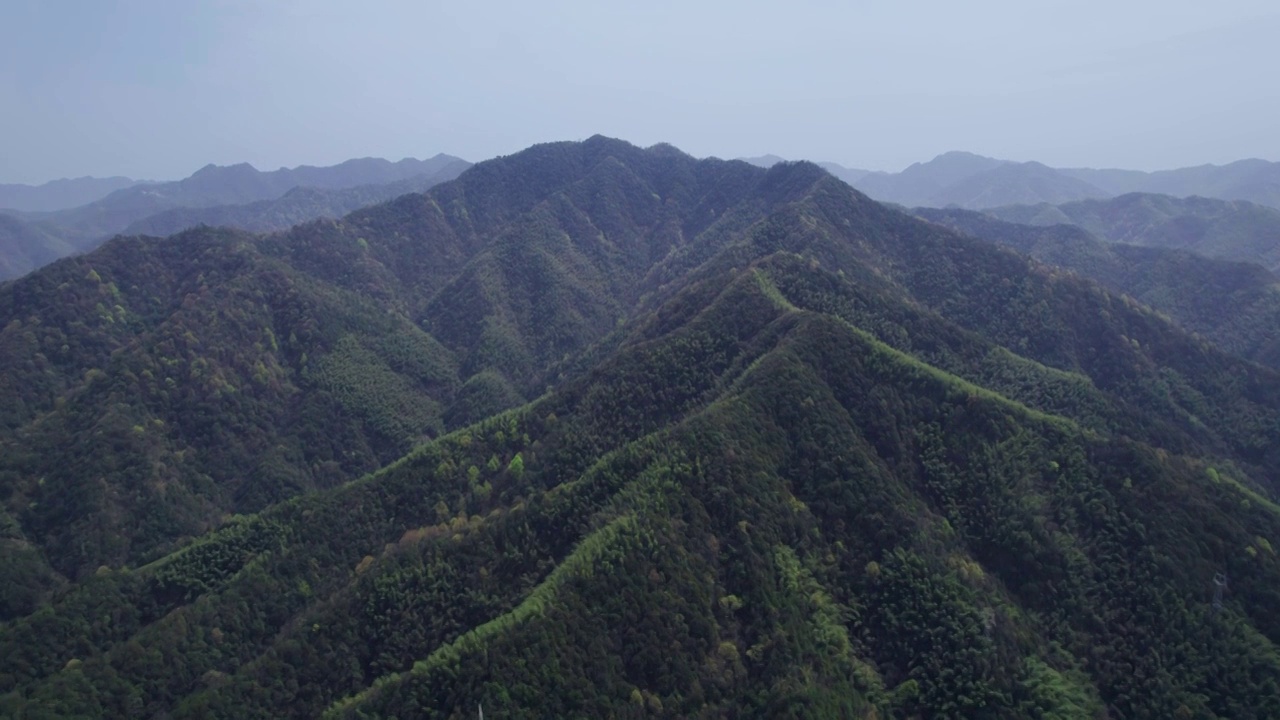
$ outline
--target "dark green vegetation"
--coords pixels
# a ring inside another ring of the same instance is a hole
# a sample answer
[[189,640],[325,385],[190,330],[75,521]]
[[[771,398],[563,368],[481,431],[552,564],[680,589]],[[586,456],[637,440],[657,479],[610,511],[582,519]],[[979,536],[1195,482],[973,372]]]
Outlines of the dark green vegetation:
[[85,205],[53,212],[10,213],[24,222],[26,233],[17,238],[12,230],[0,225],[0,279],[17,277],[56,258],[91,250],[116,233],[167,235],[202,224],[227,226],[258,231],[283,229],[299,222],[338,215],[406,193],[420,191],[457,176],[469,164],[457,158],[441,154],[427,160],[406,159],[395,163],[373,158],[353,160],[329,167],[301,167],[261,173],[248,164],[223,167],[209,165],[182,181],[131,185]]
[[[1279,604],[1280,374],[1229,354],[1093,283],[872,202],[810,163],[757,168],[599,138],[544,146],[475,166],[455,181],[344,217],[264,237],[201,228],[166,239],[123,239],[0,288],[4,457],[6,621],[0,628],[0,712],[19,717],[471,717],[482,702],[487,717],[1276,717],[1280,712]],[[1230,578],[1220,613],[1212,605],[1215,573]]]
[[1273,271],[1280,271],[1280,210],[1242,201],[1231,202],[1200,197],[1178,198],[1168,196],[1134,193],[1106,200],[1093,200],[1055,205],[1034,205],[995,208],[985,211],[993,216],[1011,222],[1036,225],[1071,224],[1080,226],[1096,236],[1117,243],[1185,250],[1209,257],[1256,263]]
[[1204,337],[1232,353],[1280,370],[1280,278],[1255,264],[1210,259],[1184,250],[1118,244],[1099,239],[1075,225],[1024,225],[997,220],[987,214],[970,211],[918,208],[912,212],[920,217],[987,240],[1011,247],[1040,261],[1072,271],[1097,282],[1107,289],[1133,298],[1168,316],[1178,325]]

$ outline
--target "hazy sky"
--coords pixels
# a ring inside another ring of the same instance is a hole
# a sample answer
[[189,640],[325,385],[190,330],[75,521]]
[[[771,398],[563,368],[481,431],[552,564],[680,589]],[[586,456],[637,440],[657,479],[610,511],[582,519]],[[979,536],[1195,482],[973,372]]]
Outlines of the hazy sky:
[[252,162],[259,169],[338,162],[355,156],[426,157],[442,151],[476,161],[540,142],[606,134],[644,145],[666,140],[697,156],[736,157],[768,153],[892,171],[952,149],[1061,166],[1104,166],[1155,169],[1255,157],[1280,161],[1280,10],[1274,1],[1170,0],[926,2],[922,0],[818,2],[476,2],[275,0],[1,0],[0,5],[0,182],[41,182],[63,176],[114,175],[175,180],[208,163]]

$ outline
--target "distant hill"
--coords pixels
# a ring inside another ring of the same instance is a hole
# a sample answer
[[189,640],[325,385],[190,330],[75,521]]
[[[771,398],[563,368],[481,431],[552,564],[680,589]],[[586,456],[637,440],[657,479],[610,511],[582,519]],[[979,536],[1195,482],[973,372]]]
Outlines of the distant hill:
[[772,154],[765,154],[767,155],[752,157],[743,157],[738,159],[749,164],[766,169],[782,162],[786,162],[785,158]]
[[1003,204],[1032,203],[1059,203],[1090,198],[1106,197],[1107,193],[1081,180],[1065,176],[1052,168],[1036,162],[1021,163],[1005,163],[955,181],[932,195],[926,205],[934,207],[955,206],[968,209],[981,209]]
[[1229,200],[1244,200],[1280,209],[1280,163],[1256,159],[1247,159],[1221,166],[1207,165],[1152,172],[1117,170],[1064,169],[1060,172],[1100,187],[1115,195],[1137,192],[1163,194],[1180,197],[1199,196]]
[[870,173],[849,182],[857,188],[878,200],[909,206],[943,207],[948,206],[975,209],[1019,203],[1062,202],[1094,197],[1105,197],[1108,193],[1081,180],[1066,176],[1051,168],[1037,162],[1015,163],[962,152],[948,152],[926,163],[917,163],[898,173]]
[[132,187],[115,192],[96,202],[34,219],[55,230],[82,249],[92,247],[94,243],[123,230],[133,222],[172,208],[198,208],[247,203],[278,198],[295,187],[333,189],[395,182],[438,172],[460,158],[440,154],[427,160],[406,159],[396,162],[372,158],[352,160],[330,167],[302,167],[262,172],[245,163],[229,166],[208,165],[187,178],[179,181]]
[[282,230],[303,222],[324,218],[336,218],[363,207],[386,201],[404,194],[424,191],[435,185],[455,178],[471,166],[467,161],[455,160],[434,173],[383,184],[375,184],[333,189],[314,187],[296,187],[279,198],[244,204],[194,208],[177,208],[161,212],[130,224],[122,233],[132,235],[148,235],[167,236],[198,225],[230,227],[259,232]]
[[74,252],[73,248],[59,238],[18,217],[0,212],[0,280],[22,275],[34,268],[41,266]]
[[992,208],[985,211],[992,216],[1012,222],[1039,225],[1068,223],[1080,226],[1096,236],[1117,243],[1187,250],[1208,257],[1256,263],[1273,271],[1280,271],[1280,210],[1244,201],[1228,201],[1199,197],[1180,198],[1144,193],[1131,193],[1114,198],[1081,201],[1055,205],[1045,204]]
[[1097,282],[1113,292],[1125,294],[1169,316],[1175,323],[1206,338],[1227,351],[1280,370],[1280,278],[1257,264],[1211,259],[1185,250],[1120,244],[1100,239],[1081,227],[1067,224],[1028,225],[998,220],[988,214],[956,209],[916,208],[915,215],[982,239],[1005,245],[1048,264],[1067,269]]
[[[975,210],[1016,204],[1061,203],[1076,200],[1108,197],[1134,192],[1165,194],[1179,197],[1200,196],[1229,200],[1244,200],[1280,209],[1280,164],[1257,159],[1243,160],[1223,166],[1210,165],[1154,172],[1111,169],[1055,169],[1038,162],[1012,162],[959,151],[944,153],[927,162],[916,163],[898,173],[851,170],[830,162],[821,166],[875,199],[908,207],[958,207]],[[746,160],[762,166],[781,160],[776,156],[768,155]]]
[[846,167],[833,162],[823,162],[818,164],[834,176],[847,183],[852,184],[871,174],[871,171],[860,169]]
[[0,184],[0,211],[4,209],[27,212],[48,212],[72,208],[98,200],[115,191],[146,183],[124,177],[112,177],[104,178],[82,177],[83,178],[55,180],[38,186],[18,184]]
[[[371,158],[353,160],[329,167],[301,167],[261,173],[248,164],[223,167],[208,165],[182,181],[133,185],[85,205],[51,213],[10,213],[27,228],[22,251],[15,241],[13,254],[0,257],[0,280],[15,277],[45,263],[34,258],[55,258],[89,250],[119,232],[167,234],[202,223],[264,230],[285,228],[290,224],[323,217],[335,217],[362,206],[387,200],[400,193],[421,191],[434,184],[457,176],[470,163],[452,156],[441,154],[426,160],[407,159],[396,162]],[[33,249],[43,237],[45,249]],[[287,199],[283,196],[298,188],[303,188]],[[9,252],[0,244],[0,255]]]
[[1229,353],[1097,282],[871,200],[811,163],[779,163],[767,169],[595,136],[582,143],[549,143],[478,164],[452,181],[344,216],[264,235],[204,226],[169,238],[123,237],[0,286],[0,717],[331,718],[585,717],[884,718],[1218,718],[1272,720],[1280,715],[1280,373]]
[[916,163],[899,173],[872,172],[857,180],[854,186],[874,199],[909,206],[929,205],[934,197],[953,185],[1006,164],[1002,161],[965,152],[947,152],[926,163]]
[[[820,166],[839,179],[851,184],[871,173],[871,171],[846,167],[834,162],[820,162]],[[758,167],[769,168],[779,163],[786,162],[784,158],[771,154],[761,156],[738,158],[738,159]]]

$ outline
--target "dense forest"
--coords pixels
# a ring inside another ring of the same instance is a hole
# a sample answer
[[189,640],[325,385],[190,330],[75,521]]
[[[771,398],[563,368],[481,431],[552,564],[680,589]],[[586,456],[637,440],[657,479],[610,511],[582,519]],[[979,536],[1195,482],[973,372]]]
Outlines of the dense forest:
[[1231,353],[1274,368],[1280,368],[1280,278],[1260,265],[1205,257],[1183,249],[1134,245],[1099,238],[1081,227],[1072,224],[1030,225],[1001,221],[983,213],[962,210],[917,208],[912,214],[974,236],[1004,245],[1048,264],[1071,271],[1096,282],[1115,293],[1126,295],[1164,314],[1181,327],[1202,336]]
[[1261,718],[1280,717],[1280,505],[1280,372],[1239,356],[1241,349],[1094,281],[957,230],[879,205],[811,163],[783,163],[767,169],[600,138],[545,145],[476,165],[453,181],[345,216],[266,235],[201,227],[169,238],[124,237],[0,287],[0,715],[17,717],[332,718],[486,717]]
[[1059,224],[1069,224],[1081,227],[1096,237],[1113,242],[1139,246],[1185,250],[1213,258],[1255,263],[1273,271],[1280,271],[1280,245],[1275,241],[1280,235],[1280,209],[1244,201],[1227,201],[1202,197],[1186,197],[1141,193],[1130,193],[1115,198],[1086,200],[1057,204],[1039,203],[990,208],[984,212],[1003,220],[1040,226]]

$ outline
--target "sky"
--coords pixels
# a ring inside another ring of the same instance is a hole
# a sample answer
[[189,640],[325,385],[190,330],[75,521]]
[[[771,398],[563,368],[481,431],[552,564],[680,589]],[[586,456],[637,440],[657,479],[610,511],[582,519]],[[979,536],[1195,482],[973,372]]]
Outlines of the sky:
[[953,149],[1062,167],[1117,167],[1152,170],[1257,157],[1280,161],[1280,9],[1273,0],[991,1],[670,2],[343,0],[5,0],[0,3],[0,182],[39,183],[62,177],[122,175],[156,181],[181,178],[208,164],[251,163],[262,171],[301,164],[326,165],[354,157],[428,157],[442,152],[477,161],[543,142],[609,135],[643,146],[666,141],[696,156],[740,157],[768,154],[892,172]]

